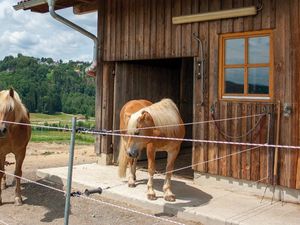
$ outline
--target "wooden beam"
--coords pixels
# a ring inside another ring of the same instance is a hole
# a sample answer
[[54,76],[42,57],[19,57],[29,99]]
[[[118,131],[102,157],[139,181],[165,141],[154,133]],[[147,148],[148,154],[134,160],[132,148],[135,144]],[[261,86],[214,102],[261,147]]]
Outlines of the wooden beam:
[[98,7],[97,3],[95,0],[94,2],[84,3],[76,3],[73,7],[73,13],[77,15],[89,13],[97,11]]
[[37,6],[43,5],[43,4],[47,3],[47,0],[29,0],[31,1],[26,1],[20,2],[16,5],[13,6],[14,9],[17,10],[23,9],[24,10]]
[[232,18],[247,16],[256,15],[257,13],[257,9],[255,6],[240,8],[225,10],[212,12],[204,13],[189,15],[174,17],[172,19],[173,24],[180,24],[198,22],[208,21],[221,19]]

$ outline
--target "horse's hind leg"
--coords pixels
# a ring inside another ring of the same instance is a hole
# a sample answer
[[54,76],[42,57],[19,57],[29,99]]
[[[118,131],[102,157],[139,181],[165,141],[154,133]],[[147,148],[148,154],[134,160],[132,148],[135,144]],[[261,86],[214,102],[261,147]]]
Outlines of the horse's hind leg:
[[136,185],[135,186],[136,176],[136,167],[137,159],[130,159],[129,162],[130,173],[129,175],[128,182],[128,186],[131,187],[135,187]]
[[[3,174],[4,170],[4,166],[5,158],[6,157],[0,156],[0,171],[1,169],[0,174],[0,185],[2,188],[2,180],[3,176],[4,172]],[[2,199],[1,195],[2,191],[0,187],[0,205],[2,205]]]
[[148,171],[149,177],[147,185],[148,192],[147,190],[147,196],[149,200],[155,200],[157,199],[156,196],[153,186],[153,178],[155,171],[155,152],[153,148],[153,146],[151,143],[147,145],[147,151],[148,167]]
[[20,184],[20,178],[22,175],[22,166],[25,156],[25,150],[20,152],[23,152],[19,154],[15,154],[16,164],[15,171],[15,175],[18,177],[15,177],[16,182],[15,197],[15,205],[19,205],[18,206],[22,205],[21,189]]
[[166,170],[166,176],[165,181],[163,187],[164,194],[164,198],[166,201],[170,201],[172,202],[176,200],[175,196],[171,190],[171,183],[172,171],[174,168],[174,164],[179,151],[180,146],[176,149],[176,151],[169,151],[168,154]]

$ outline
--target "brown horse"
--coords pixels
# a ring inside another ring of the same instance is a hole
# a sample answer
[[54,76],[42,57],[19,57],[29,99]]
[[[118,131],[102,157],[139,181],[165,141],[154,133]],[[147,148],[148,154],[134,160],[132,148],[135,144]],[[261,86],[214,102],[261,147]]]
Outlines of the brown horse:
[[[120,113],[120,125],[121,133],[125,134],[158,137],[183,138],[185,134],[185,130],[178,108],[172,100],[168,99],[164,99],[159,102],[153,104],[146,100],[133,100],[126,103],[123,107]],[[136,164],[138,156],[142,149],[146,149],[148,161],[148,167],[149,179],[147,185],[148,190],[147,195],[149,200],[156,200],[156,195],[153,188],[153,176],[155,172],[155,156],[157,151],[165,151],[168,153],[166,170],[166,176],[163,188],[165,201],[175,201],[175,196],[171,190],[171,180],[172,172],[168,173],[168,172],[173,170],[175,160],[179,152],[181,144],[181,141],[177,141],[148,138],[134,137],[128,137],[125,136],[121,137],[119,153],[119,176],[125,178],[126,174],[127,165],[129,165],[130,173],[128,180],[128,187],[135,187],[136,173]]]
[[[5,156],[9,153],[14,153],[16,162],[15,171],[15,175],[22,176],[22,166],[26,151],[26,148],[31,136],[31,127],[26,125],[14,124],[14,123],[29,123],[29,114],[26,108],[22,103],[20,98],[17,92],[12,89],[8,90],[0,91],[0,170],[4,171],[5,160]],[[15,205],[22,205],[21,191],[20,186],[20,178],[16,178],[15,201]],[[0,172],[0,186],[2,186],[1,183],[3,175],[4,173]],[[2,204],[1,189],[0,190],[0,204]]]

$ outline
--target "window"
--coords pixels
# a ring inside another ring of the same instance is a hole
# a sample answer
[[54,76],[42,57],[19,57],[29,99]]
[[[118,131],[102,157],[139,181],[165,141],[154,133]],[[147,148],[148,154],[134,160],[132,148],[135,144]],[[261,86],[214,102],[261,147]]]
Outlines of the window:
[[230,34],[225,34],[221,36],[220,41],[220,95],[220,99],[245,99],[254,100],[258,99],[265,100],[271,100],[273,95],[273,66],[272,31],[260,31],[258,32],[253,32]]

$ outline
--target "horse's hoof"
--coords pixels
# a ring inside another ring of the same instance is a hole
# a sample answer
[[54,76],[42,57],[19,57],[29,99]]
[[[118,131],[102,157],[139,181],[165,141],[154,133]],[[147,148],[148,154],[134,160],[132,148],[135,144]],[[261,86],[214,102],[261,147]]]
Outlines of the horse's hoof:
[[22,199],[20,197],[16,197],[15,200],[15,204],[16,206],[20,206],[24,203],[22,203]]
[[157,199],[156,195],[154,194],[147,194],[147,198],[152,201]]
[[164,197],[165,201],[174,202],[175,202],[176,198],[175,199],[175,195],[169,195]]
[[128,187],[131,188],[135,188],[136,186],[136,184],[134,183],[128,183]]

